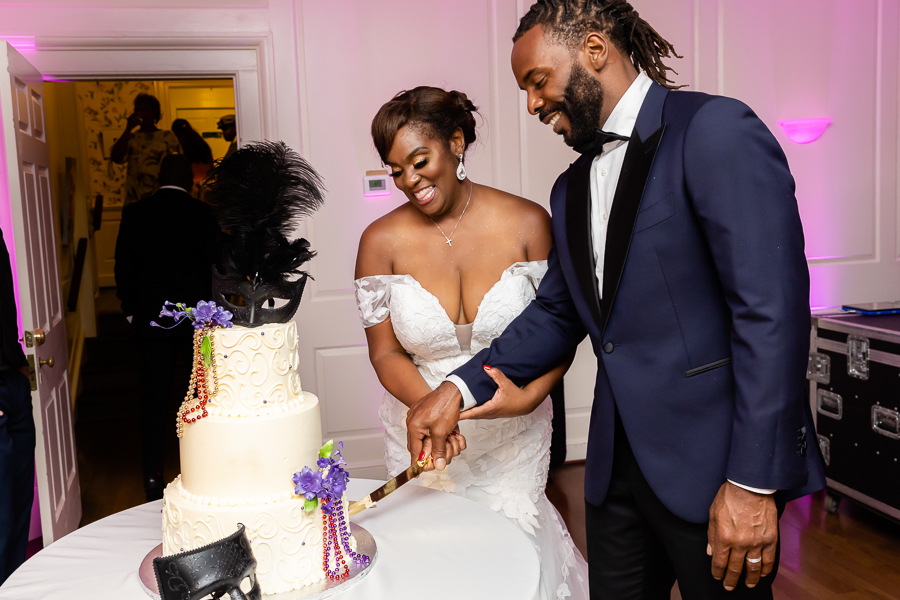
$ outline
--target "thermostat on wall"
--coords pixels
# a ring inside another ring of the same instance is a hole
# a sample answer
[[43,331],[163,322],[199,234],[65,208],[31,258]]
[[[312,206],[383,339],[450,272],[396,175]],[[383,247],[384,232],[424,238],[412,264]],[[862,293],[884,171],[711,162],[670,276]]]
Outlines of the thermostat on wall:
[[373,171],[367,171],[364,180],[364,196],[382,196],[391,194],[388,180],[389,176],[387,170],[375,170]]

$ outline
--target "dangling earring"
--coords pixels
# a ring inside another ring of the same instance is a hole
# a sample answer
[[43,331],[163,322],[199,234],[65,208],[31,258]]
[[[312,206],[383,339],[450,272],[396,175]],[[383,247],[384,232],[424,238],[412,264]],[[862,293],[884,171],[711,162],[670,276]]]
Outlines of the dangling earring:
[[463,163],[463,154],[459,154],[459,164],[456,173],[457,178],[461,181],[465,180],[467,176],[466,170]]

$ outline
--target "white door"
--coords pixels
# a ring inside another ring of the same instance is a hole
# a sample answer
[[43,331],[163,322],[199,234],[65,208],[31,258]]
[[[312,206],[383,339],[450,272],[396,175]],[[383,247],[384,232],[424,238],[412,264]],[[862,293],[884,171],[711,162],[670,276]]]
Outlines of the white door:
[[[0,168],[0,182],[7,181],[14,235],[21,316],[26,338],[26,353],[34,366],[32,399],[37,433],[36,461],[44,545],[48,544],[78,528],[82,513],[71,410],[66,332],[59,276],[54,207],[50,192],[49,152],[45,124],[42,75],[8,44],[0,51],[0,125],[5,162]],[[0,189],[0,198],[8,191]]]

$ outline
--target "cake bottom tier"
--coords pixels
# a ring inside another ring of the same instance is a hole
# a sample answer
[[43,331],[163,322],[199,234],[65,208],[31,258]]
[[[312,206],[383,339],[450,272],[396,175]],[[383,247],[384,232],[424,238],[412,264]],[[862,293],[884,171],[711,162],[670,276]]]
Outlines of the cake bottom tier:
[[320,509],[304,513],[302,497],[294,497],[284,500],[262,504],[227,507],[210,505],[181,496],[180,476],[165,489],[163,515],[163,555],[167,556],[203,546],[223,538],[237,530],[240,523],[246,527],[252,551],[257,561],[256,573],[262,592],[267,595],[289,591],[318,582],[326,576],[322,567],[322,514]]

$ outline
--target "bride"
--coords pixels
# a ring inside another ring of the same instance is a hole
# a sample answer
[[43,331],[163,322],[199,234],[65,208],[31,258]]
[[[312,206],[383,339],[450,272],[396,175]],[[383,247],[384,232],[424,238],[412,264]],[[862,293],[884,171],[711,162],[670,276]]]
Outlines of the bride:
[[[396,476],[410,465],[405,425],[408,407],[439,385],[446,375],[491,343],[532,300],[544,274],[551,243],[550,218],[543,208],[532,202],[470,181],[465,170],[465,151],[476,140],[474,106],[464,93],[431,87],[421,87],[402,92],[380,108],[372,123],[372,137],[381,158],[408,202],[372,223],[361,236],[356,267],[356,295],[373,366],[386,391],[379,413],[385,427],[385,458],[389,476]],[[524,530],[539,551],[543,598],[588,598],[587,565],[574,545],[562,519],[545,495],[549,461],[552,407],[547,395],[569,366],[565,363],[519,390],[497,370],[489,371],[503,394],[517,394],[522,417],[462,420],[459,435],[448,436],[448,456],[455,457],[444,471],[431,470],[419,476],[419,484],[466,497],[504,515]],[[491,417],[489,405],[474,409],[470,415]]]

